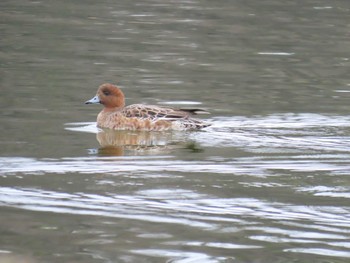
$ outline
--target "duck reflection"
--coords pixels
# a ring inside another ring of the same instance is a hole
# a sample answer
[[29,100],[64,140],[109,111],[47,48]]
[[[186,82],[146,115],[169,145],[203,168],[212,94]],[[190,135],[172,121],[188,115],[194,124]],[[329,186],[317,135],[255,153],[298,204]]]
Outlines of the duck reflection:
[[97,140],[101,146],[97,152],[101,155],[107,155],[120,156],[130,154],[154,154],[161,153],[163,154],[175,148],[183,148],[180,144],[184,145],[178,140],[179,136],[172,132],[159,132],[137,131],[118,131],[106,129],[101,131],[97,133]]

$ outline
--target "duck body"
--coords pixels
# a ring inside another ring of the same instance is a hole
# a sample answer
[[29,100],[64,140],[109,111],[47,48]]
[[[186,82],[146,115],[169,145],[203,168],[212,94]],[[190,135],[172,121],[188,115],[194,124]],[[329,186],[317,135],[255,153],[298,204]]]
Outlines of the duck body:
[[199,109],[178,109],[153,105],[136,104],[125,106],[125,100],[123,92],[119,88],[112,84],[107,83],[100,86],[95,97],[85,102],[87,104],[94,104],[99,103],[104,105],[104,109],[97,115],[97,126],[101,128],[106,128],[116,130],[129,130],[152,131],[179,130],[198,130],[210,126],[210,124],[198,119],[192,118],[192,114],[208,113]]

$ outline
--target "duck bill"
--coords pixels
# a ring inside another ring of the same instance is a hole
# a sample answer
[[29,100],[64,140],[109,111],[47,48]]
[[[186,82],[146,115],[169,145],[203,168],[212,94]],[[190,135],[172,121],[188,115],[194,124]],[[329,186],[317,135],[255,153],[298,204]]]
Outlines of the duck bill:
[[84,103],[86,104],[100,104],[101,103],[99,98],[96,94],[96,96],[89,100]]

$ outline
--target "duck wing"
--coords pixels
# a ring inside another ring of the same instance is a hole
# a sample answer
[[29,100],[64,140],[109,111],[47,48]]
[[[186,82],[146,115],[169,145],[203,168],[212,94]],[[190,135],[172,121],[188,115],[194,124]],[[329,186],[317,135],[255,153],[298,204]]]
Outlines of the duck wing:
[[164,107],[153,105],[133,104],[135,105],[130,105],[126,107],[122,110],[124,116],[129,117],[135,117],[145,119],[154,120],[158,119],[171,120],[184,119],[188,118],[192,114],[198,114],[209,113],[205,111],[200,109],[178,109],[174,108]]

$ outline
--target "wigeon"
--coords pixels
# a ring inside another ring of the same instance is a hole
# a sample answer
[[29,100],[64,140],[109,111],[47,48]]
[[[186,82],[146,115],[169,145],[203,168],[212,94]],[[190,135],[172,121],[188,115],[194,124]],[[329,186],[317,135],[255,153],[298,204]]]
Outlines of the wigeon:
[[177,130],[198,130],[210,126],[210,124],[198,119],[192,118],[189,116],[193,114],[208,113],[208,112],[198,109],[180,109],[151,105],[136,104],[125,106],[125,98],[123,92],[116,86],[109,83],[105,83],[100,86],[95,97],[85,102],[85,104],[104,104],[104,109],[97,115],[97,126],[101,128],[106,128],[116,130],[135,130],[154,131]]

